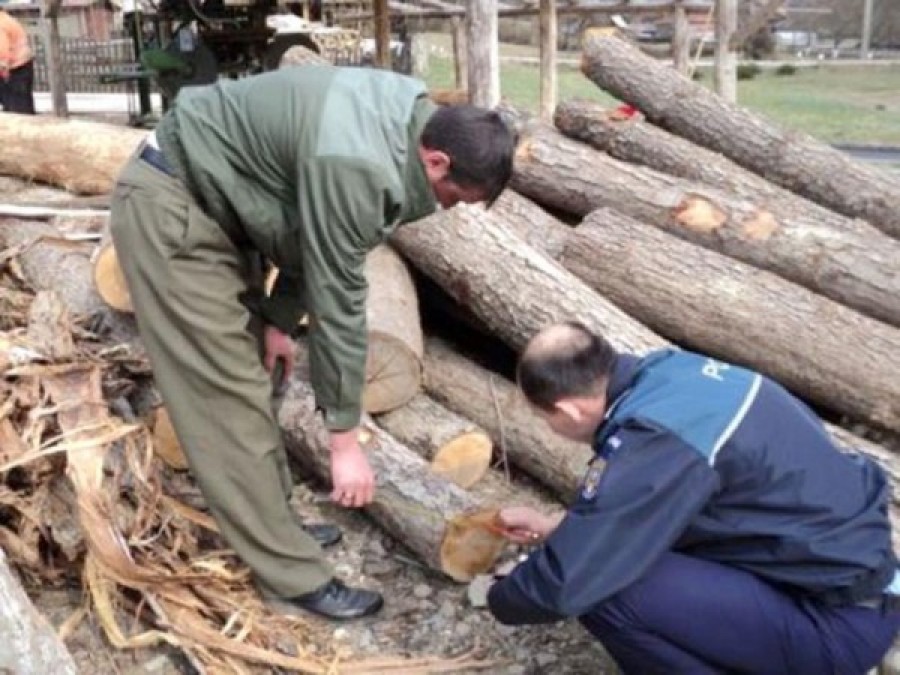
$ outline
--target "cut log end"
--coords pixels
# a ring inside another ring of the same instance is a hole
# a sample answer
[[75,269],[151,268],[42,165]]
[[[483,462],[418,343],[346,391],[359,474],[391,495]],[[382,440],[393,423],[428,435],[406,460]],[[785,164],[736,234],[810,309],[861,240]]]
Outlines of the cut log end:
[[497,509],[486,509],[457,516],[448,522],[440,551],[440,563],[444,572],[453,579],[459,582],[470,582],[476,575],[485,573],[492,568],[507,544],[506,539],[500,534]]
[[117,259],[116,253],[112,243],[108,243],[101,248],[95,259],[93,269],[95,286],[99,294],[105,303],[117,311],[133,313],[133,308],[127,284]]
[[469,488],[481,480],[489,469],[492,455],[492,443],[488,435],[480,431],[471,431],[461,435],[447,443],[437,451],[431,463],[431,468],[433,472],[446,478],[463,488]]
[[366,369],[366,381],[363,397],[363,409],[370,413],[379,413],[391,411],[402,406],[411,400],[419,391],[422,379],[422,360],[401,340],[386,334],[369,332],[369,348]]
[[705,198],[694,195],[685,198],[674,210],[676,221],[689,230],[706,233],[712,232],[723,226],[727,221],[727,216],[722,210]]
[[189,466],[173,427],[168,413],[165,407],[161,406],[156,409],[153,419],[153,445],[155,454],[171,467],[178,470],[186,470]]

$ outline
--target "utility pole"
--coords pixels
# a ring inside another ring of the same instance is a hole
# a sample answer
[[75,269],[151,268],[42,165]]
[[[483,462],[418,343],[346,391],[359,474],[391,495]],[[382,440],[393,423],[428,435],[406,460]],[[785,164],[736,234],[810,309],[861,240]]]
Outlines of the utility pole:
[[737,57],[736,46],[732,46],[732,40],[737,28],[737,0],[717,0],[715,20],[715,36],[716,40],[715,53],[715,80],[716,92],[728,102],[733,103],[737,101]]
[[868,58],[871,47],[871,40],[873,13],[874,0],[864,0],[864,5],[860,54],[861,58],[865,59]]

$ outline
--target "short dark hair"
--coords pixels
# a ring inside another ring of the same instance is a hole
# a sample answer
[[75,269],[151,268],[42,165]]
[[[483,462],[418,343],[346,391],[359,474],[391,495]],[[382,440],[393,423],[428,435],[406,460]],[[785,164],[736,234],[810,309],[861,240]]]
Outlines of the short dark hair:
[[517,377],[520,389],[531,404],[543,410],[551,411],[556,403],[564,398],[575,396],[590,396],[602,393],[614,366],[616,353],[612,346],[602,337],[592,332],[580,322],[571,321],[552,326],[541,331],[531,340],[520,358],[517,369]]
[[445,152],[450,158],[449,178],[463,188],[484,189],[488,207],[499,197],[512,176],[515,148],[518,140],[516,132],[506,123],[498,112],[469,105],[441,106],[427,121],[420,138],[421,145],[429,149]]

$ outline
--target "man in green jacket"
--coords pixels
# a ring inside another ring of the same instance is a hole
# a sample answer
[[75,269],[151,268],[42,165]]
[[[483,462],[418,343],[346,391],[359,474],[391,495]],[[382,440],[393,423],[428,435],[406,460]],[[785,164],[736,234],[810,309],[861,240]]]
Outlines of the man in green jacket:
[[[434,108],[421,82],[392,73],[367,69],[304,66],[182,91],[155,131],[124,168],[115,188],[112,206],[112,234],[156,381],[192,470],[224,537],[252,570],[262,593],[285,611],[308,610],[336,619],[371,615],[383,605],[379,594],[342,585],[333,575],[319,548],[340,538],[337,528],[301,526],[289,504],[291,479],[272,403],[272,374],[280,360],[289,378],[295,351],[290,335],[303,313],[310,314],[309,348],[312,385],[330,435],[333,500],[346,507],[359,507],[371,502],[375,478],[358,442],[366,347],[364,259],[399,225],[460,203],[493,202],[510,178],[516,137],[497,113],[468,106]],[[261,296],[260,260],[266,258],[281,270],[271,297]]]

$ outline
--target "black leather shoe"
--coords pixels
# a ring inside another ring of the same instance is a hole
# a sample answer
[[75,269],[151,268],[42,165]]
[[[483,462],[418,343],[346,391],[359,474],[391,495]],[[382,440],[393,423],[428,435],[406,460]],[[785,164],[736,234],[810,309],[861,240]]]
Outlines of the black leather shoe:
[[342,540],[342,532],[338,526],[327,523],[316,523],[314,524],[302,524],[304,531],[308,534],[323,548],[332,546],[338,543]]
[[363,589],[348,587],[337,579],[333,579],[315,591],[294,598],[277,600],[272,603],[284,613],[295,615],[299,609],[317,614],[330,619],[341,620],[361,618],[373,615],[383,607],[383,599],[380,593]]

